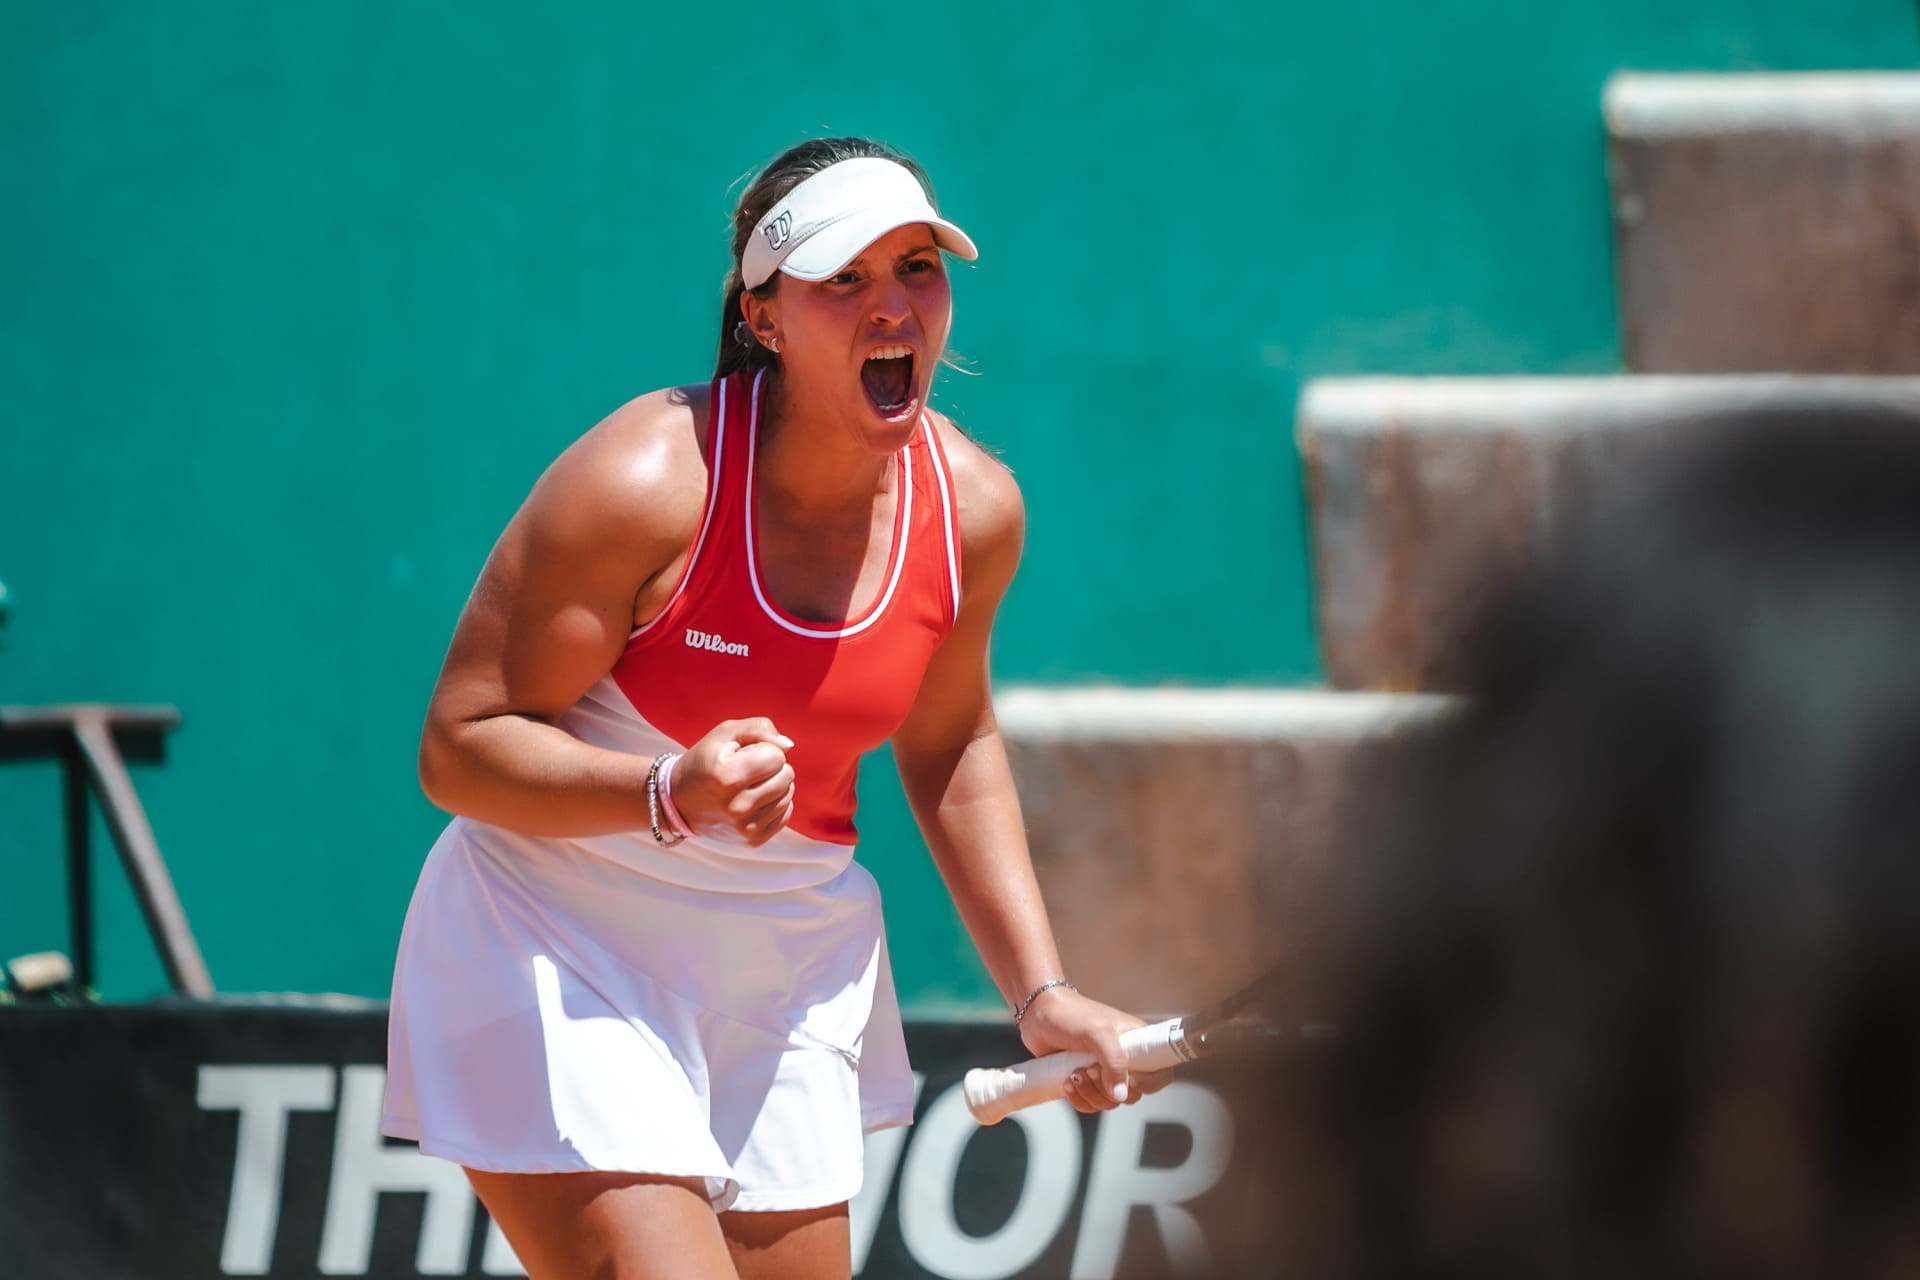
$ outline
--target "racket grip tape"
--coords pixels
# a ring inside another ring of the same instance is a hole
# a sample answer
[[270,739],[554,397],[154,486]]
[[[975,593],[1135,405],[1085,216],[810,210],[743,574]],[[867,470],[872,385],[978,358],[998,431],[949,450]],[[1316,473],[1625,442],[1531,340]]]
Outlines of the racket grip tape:
[[[993,1125],[1016,1111],[1065,1096],[1067,1082],[1074,1072],[1095,1062],[1094,1055],[1078,1051],[1064,1051],[1040,1057],[1008,1068],[976,1068],[965,1074],[962,1092],[971,1115],[982,1125]],[[1159,1071],[1192,1059],[1192,1050],[1185,1044],[1180,1018],[1136,1028],[1121,1035],[1120,1041],[1132,1071]]]

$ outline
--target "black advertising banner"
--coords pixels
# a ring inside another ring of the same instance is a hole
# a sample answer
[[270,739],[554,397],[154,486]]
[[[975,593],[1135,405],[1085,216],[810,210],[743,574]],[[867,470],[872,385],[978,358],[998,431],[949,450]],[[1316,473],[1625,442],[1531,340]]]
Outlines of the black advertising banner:
[[[159,1004],[146,1006],[0,1008],[0,1275],[31,1280],[184,1280],[223,1276],[487,1276],[524,1274],[456,1167],[382,1138],[376,1130],[384,1081],[384,1007]],[[915,1126],[868,1135],[866,1185],[851,1211],[855,1275],[976,1280],[1250,1274],[1234,1252],[1269,1224],[1273,1206],[1260,1169],[1259,1102],[1266,1063],[1197,1064],[1152,1099],[1094,1118],[1052,1103],[985,1130],[968,1118],[957,1085],[966,1068],[1022,1056],[1011,1031],[993,1025],[914,1023],[907,1033],[921,1083]]]

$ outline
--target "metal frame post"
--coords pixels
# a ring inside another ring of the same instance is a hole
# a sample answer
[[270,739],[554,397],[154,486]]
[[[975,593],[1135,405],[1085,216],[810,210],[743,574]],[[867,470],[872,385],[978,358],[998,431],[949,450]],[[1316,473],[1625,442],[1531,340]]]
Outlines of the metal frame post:
[[76,979],[84,986],[92,984],[94,963],[88,792],[97,797],[163,967],[176,995],[211,999],[215,989],[126,766],[127,757],[158,760],[163,755],[163,733],[180,723],[176,708],[73,704],[45,707],[0,707],[0,759],[55,758],[63,763],[69,910]]

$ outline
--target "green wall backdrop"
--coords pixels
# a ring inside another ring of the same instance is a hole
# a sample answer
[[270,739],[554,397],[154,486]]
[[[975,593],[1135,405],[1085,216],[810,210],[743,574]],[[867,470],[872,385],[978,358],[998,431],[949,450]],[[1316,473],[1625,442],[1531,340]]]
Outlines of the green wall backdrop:
[[[956,7],[582,4],[553,7],[349,0],[326,6],[127,1],[0,9],[0,137],[9,175],[0,228],[0,567],[17,614],[0,651],[0,702],[168,701],[186,714],[167,765],[136,774],[219,985],[380,994],[416,867],[441,822],[412,779],[417,725],[453,619],[493,537],[550,456],[627,397],[708,371],[731,185],[790,140],[830,132],[869,132],[916,152],[984,255],[957,275],[956,345],[978,376],[945,378],[943,404],[1015,467],[1032,511],[1029,551],[996,642],[999,679],[1306,683],[1317,678],[1291,405],[1304,378],[1331,373],[1604,372],[1617,364],[1599,93],[1610,70],[1911,67],[1920,53],[1912,0],[1354,0],[1052,6],[992,0]],[[903,994],[922,1013],[992,1001],[880,759],[867,770],[866,858],[885,886]],[[0,770],[0,952],[64,946],[57,783],[50,766]],[[162,985],[129,895],[103,873],[102,988],[136,998]]]

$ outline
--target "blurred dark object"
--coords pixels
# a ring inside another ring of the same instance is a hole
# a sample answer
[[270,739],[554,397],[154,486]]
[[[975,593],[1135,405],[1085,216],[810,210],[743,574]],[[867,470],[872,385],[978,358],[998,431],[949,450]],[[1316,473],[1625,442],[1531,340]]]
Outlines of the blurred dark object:
[[200,999],[214,995],[211,979],[126,766],[127,759],[161,760],[164,732],[178,725],[179,713],[173,707],[73,704],[42,707],[0,707],[0,761],[49,758],[61,761],[66,822],[70,938],[76,982],[81,989],[94,986],[88,791],[96,795],[174,993]]
[[1884,1277],[1920,1275],[1920,451],[1905,416],[1753,411],[1699,432],[1648,496],[1592,508],[1532,573],[1496,594],[1440,671],[1470,702],[1408,746],[1344,867],[1303,998],[1344,1032],[1281,1103],[1282,1210],[1271,1223],[1275,1273],[1311,1277]]
[[1608,84],[1605,99],[1624,346],[1629,369],[1651,373],[1776,372],[1878,374],[1920,373],[1920,73],[1618,75]]

